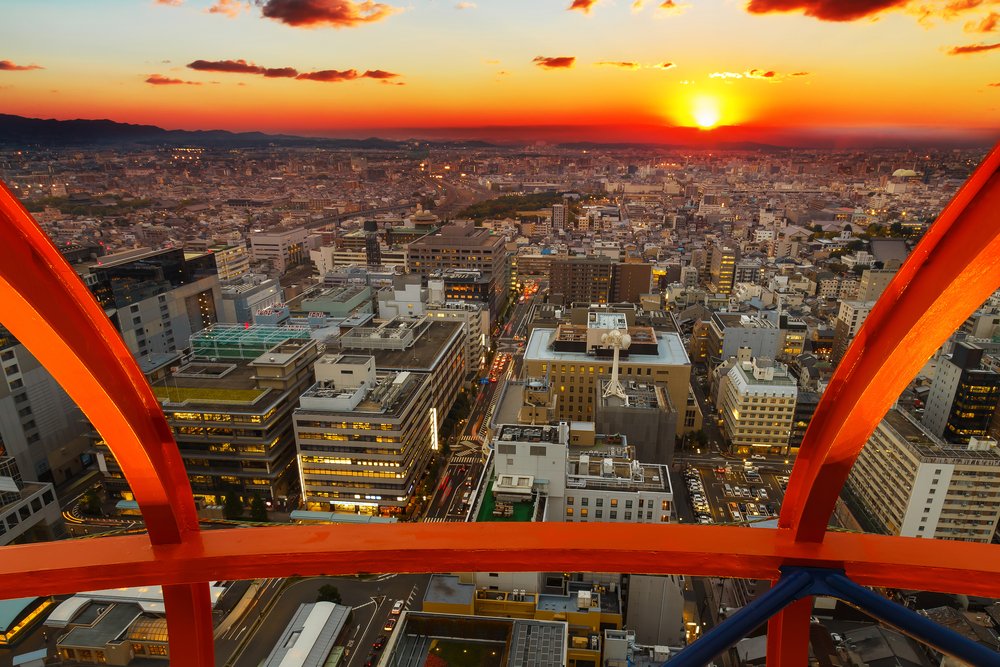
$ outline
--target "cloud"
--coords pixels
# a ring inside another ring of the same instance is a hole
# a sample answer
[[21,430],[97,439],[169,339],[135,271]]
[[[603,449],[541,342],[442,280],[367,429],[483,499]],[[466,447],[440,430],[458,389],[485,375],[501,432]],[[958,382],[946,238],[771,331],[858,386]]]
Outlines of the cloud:
[[150,74],[145,80],[146,83],[159,86],[162,85],[203,85],[199,82],[189,81],[168,77],[158,74]]
[[184,0],[155,0],[156,4],[171,6],[180,6]]
[[709,74],[709,78],[728,79],[740,79],[745,78],[743,74],[734,72],[730,72],[714,72]]
[[[851,21],[876,15],[886,10],[902,8],[911,0],[750,0],[746,8],[751,13],[760,14],[778,12],[800,12],[807,16],[827,21]],[[968,0],[956,0],[962,2]]]
[[372,0],[255,0],[261,6],[263,16],[295,27],[330,27],[337,28],[354,27],[362,24],[380,21],[402,10],[400,8]]
[[947,55],[965,55],[990,51],[1000,49],[1000,42],[990,44],[986,44],[980,43],[968,45],[957,46],[950,48]]
[[995,12],[991,12],[979,22],[973,21],[966,23],[965,28],[965,32],[980,33],[989,33],[997,31],[1000,26],[1000,13]]
[[776,72],[769,70],[767,71],[755,69],[751,69],[744,74],[745,78],[754,79],[772,79],[776,77]]
[[644,5],[644,0],[633,0],[631,7],[632,12],[639,12],[643,9]]
[[36,64],[24,65],[19,65],[9,60],[0,60],[0,71],[21,71],[40,70],[45,68]]
[[790,76],[795,77],[801,77],[810,76],[810,72],[802,71],[798,72],[795,72],[790,74]]
[[461,1],[456,4],[454,8],[461,10],[474,9],[478,6],[473,2]]
[[261,75],[267,78],[295,78],[298,74],[297,70],[291,67],[267,68],[240,59],[238,60],[229,60],[215,61],[197,60],[187,64],[188,68],[200,71],[212,71],[217,72]]
[[349,70],[325,70],[301,73],[296,78],[300,80],[307,80],[323,82],[338,82],[354,80],[362,78],[368,78],[382,81],[384,83],[393,83],[397,85],[404,85],[400,82],[390,81],[401,76],[398,74],[382,70],[367,70],[361,73],[354,69]]
[[783,81],[787,77],[800,77],[809,76],[811,73],[802,71],[789,74],[780,73],[773,70],[766,70],[754,68],[741,72],[735,72],[729,71],[715,72],[708,74],[709,78],[720,79],[736,79],[761,80],[776,83]]
[[987,85],[990,87],[995,87],[1000,88],[1000,82],[995,82],[997,83],[991,83]]
[[642,66],[639,63],[627,61],[601,61],[594,64],[598,66],[607,66],[625,69],[636,70]]
[[244,10],[249,8],[242,0],[216,0],[215,4],[209,7],[206,11],[213,14],[221,14],[230,18],[235,18]]
[[483,62],[488,65],[499,65],[501,61],[498,59],[485,59]]
[[591,8],[597,3],[597,0],[573,0],[572,5],[567,9],[581,11],[585,13],[589,13]]
[[663,0],[658,6],[658,10],[663,13],[680,14],[690,6],[686,4],[680,4],[673,0]]
[[676,64],[672,62],[663,62],[652,66],[654,69],[667,70],[675,68]]
[[576,58],[574,57],[548,57],[538,56],[531,61],[540,67],[550,69],[563,69],[570,68],[574,65]]

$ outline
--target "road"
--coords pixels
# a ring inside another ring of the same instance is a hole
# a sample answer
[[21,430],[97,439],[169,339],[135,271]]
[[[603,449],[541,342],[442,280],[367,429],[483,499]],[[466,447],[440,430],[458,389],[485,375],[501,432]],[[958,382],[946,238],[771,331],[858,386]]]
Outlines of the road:
[[458,182],[448,179],[429,179],[430,184],[438,188],[439,192],[443,197],[443,202],[432,212],[443,220],[452,217],[470,205],[482,201],[494,198],[499,194],[490,191],[467,179]]
[[[216,667],[258,667],[267,657],[301,604],[315,602],[320,588],[329,583],[338,589],[344,605],[350,605],[354,609],[347,632],[347,641],[351,646],[351,653],[343,664],[347,667],[362,667],[370,654],[372,644],[379,635],[389,635],[383,627],[396,600],[405,600],[407,609],[419,609],[430,575],[382,575],[366,580],[350,577],[322,577],[293,580],[268,580],[276,582],[263,589],[260,599],[229,632],[224,645],[216,642]],[[230,647],[233,641],[237,642],[237,647]],[[221,647],[228,651],[224,656]]]
[[483,469],[482,455],[476,454],[452,455],[444,474],[435,490],[428,507],[424,522],[464,521],[478,481]]

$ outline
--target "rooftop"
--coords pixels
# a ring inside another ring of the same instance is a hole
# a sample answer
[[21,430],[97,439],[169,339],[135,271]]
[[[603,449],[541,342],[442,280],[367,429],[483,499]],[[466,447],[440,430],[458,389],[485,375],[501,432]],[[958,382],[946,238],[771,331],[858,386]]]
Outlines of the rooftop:
[[134,621],[143,614],[140,605],[129,603],[113,603],[109,606],[104,603],[92,602],[91,605],[102,605],[106,607],[101,614],[93,624],[75,627],[60,639],[60,645],[85,648],[96,647],[103,647],[110,643],[124,639],[124,635]]
[[429,602],[470,605],[476,592],[475,584],[462,583],[456,575],[433,574],[430,579],[424,594],[424,602]]
[[462,336],[463,323],[449,320],[428,321],[408,348],[387,349],[378,346],[379,340],[389,331],[380,331],[376,338],[368,328],[354,329],[340,338],[341,344],[345,349],[364,350],[369,351],[376,359],[376,367],[382,369],[431,371],[436,368],[440,358],[452,342]]
[[[551,328],[537,328],[532,331],[525,348],[524,357],[525,361],[548,361],[585,362],[592,361],[595,357],[585,352],[557,351],[551,346],[556,330]],[[690,361],[680,336],[676,333],[663,332],[655,334],[657,354],[632,353],[623,363],[641,363],[645,364],[674,366],[689,365]]]
[[[501,503],[498,514],[497,501],[493,489],[495,477],[491,477],[488,483],[482,487],[483,501],[475,522],[531,522],[535,514],[535,500],[507,503]],[[508,507],[510,511],[504,511],[503,507]]]
[[907,414],[897,409],[891,409],[883,419],[882,423],[890,428],[906,442],[911,450],[924,462],[945,462],[957,464],[1000,466],[1000,447],[993,446],[988,449],[969,449],[967,445],[946,443],[932,434]]

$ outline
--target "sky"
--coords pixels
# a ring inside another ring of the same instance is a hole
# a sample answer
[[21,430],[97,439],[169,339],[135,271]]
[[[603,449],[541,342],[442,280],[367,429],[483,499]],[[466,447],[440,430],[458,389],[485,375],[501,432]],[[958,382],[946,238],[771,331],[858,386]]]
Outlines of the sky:
[[1000,0],[255,0],[4,0],[0,13],[0,112],[43,118],[102,118],[179,129],[219,129],[329,136],[441,136],[666,141],[672,137],[717,134],[736,139],[777,140],[793,135],[832,136],[942,135],[1000,139]]

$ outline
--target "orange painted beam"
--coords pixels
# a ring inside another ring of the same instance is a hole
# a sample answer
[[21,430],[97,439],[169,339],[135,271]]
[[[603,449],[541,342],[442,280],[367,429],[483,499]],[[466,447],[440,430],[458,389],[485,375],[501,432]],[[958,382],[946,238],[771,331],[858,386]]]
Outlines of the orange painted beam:
[[185,534],[199,531],[189,481],[166,419],[146,380],[121,337],[86,286],[12,193],[0,182],[0,245],[4,257],[0,265],[0,321],[46,368],[74,400],[108,444],[123,469],[143,513],[153,543],[178,543]]
[[0,550],[0,590],[10,597],[67,593],[111,587],[325,574],[454,572],[459,571],[611,571],[776,580],[783,565],[840,567],[859,584],[1000,596],[1000,562],[995,545],[832,532],[823,543],[794,542],[785,531],[744,527],[599,523],[446,523],[430,524],[285,526],[205,531],[188,544],[152,546],[141,535],[13,546]]
[[899,395],[933,353],[1000,285],[1000,144],[986,158],[924,236],[875,305],[837,369],[816,410],[804,438],[782,504],[779,527],[791,530],[796,540],[815,542],[823,539],[838,496],[863,445]]
[[766,653],[767,665],[774,667],[798,666],[805,667],[809,664],[810,626],[812,611],[813,597],[809,596],[792,603],[770,618],[767,627],[767,644]]

